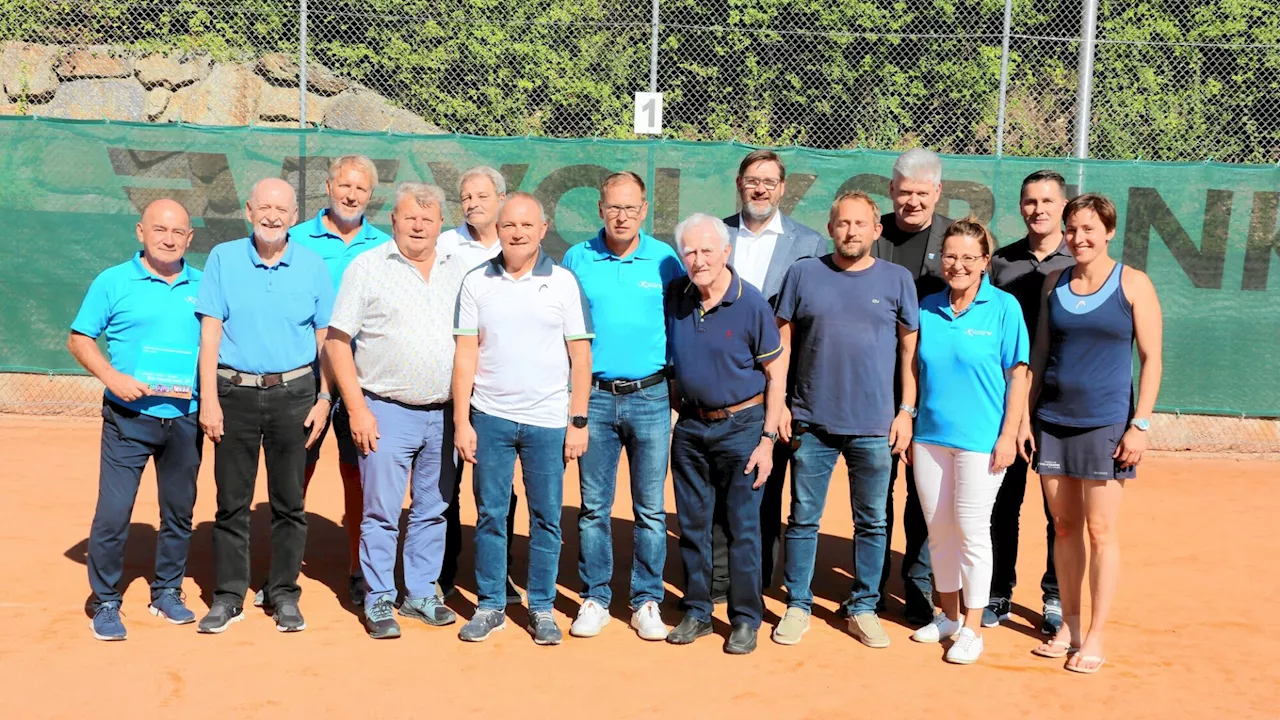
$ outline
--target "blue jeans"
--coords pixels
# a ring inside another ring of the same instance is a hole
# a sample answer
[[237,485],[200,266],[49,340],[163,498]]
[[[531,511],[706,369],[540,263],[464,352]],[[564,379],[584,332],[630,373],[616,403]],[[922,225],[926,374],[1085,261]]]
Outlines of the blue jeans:
[[530,519],[530,543],[527,586],[529,611],[550,611],[553,605],[561,544],[560,514],[563,492],[565,428],[550,428],[518,423],[473,410],[470,419],[477,435],[476,465],[473,471],[473,484],[477,507],[475,566],[479,610],[502,610],[506,607],[507,552],[507,525],[513,482],[515,461],[519,456]]
[[[910,466],[905,466],[905,477],[907,492],[903,515],[903,528],[906,541],[901,571],[904,587],[904,602],[906,615],[911,618],[922,619],[932,617],[934,610],[932,587],[932,570],[928,544],[928,531],[915,484],[914,469]],[[887,492],[887,507],[889,511],[886,537],[891,537],[894,523],[892,511],[893,505],[893,486],[896,482],[899,465],[896,459],[892,463],[891,479]],[[892,565],[889,546],[886,542],[884,550],[884,570],[880,583],[880,593],[882,600]]]
[[843,455],[847,464],[854,525],[853,554],[854,579],[851,608],[853,614],[874,612],[880,595],[879,584],[884,565],[884,554],[888,544],[886,499],[888,495],[893,458],[887,438],[883,436],[855,436],[831,434],[815,429],[798,437],[800,444],[793,457],[791,510],[786,532],[785,581],[789,594],[788,606],[810,611],[813,600],[811,585],[814,573],[819,525],[825,505],[832,473],[839,457]]
[[434,594],[444,552],[446,527],[444,515],[455,484],[452,408],[448,407],[415,408],[369,397],[367,403],[377,422],[379,436],[376,450],[359,458],[363,493],[363,517],[361,524],[360,564],[368,589],[364,606],[370,610],[379,599],[396,600],[395,570],[401,512],[407,485],[411,490],[411,502],[403,549],[403,573],[407,595],[416,600]]
[[580,539],[579,571],[584,587],[580,595],[608,607],[611,601],[610,583],[613,573],[611,515],[617,482],[617,471],[622,449],[627,451],[634,521],[633,559],[630,586],[630,605],[633,610],[650,601],[660,603],[664,596],[662,576],[666,557],[666,524],[664,506],[664,489],[669,452],[671,416],[667,386],[665,382],[624,395],[616,395],[598,388],[592,390],[589,407],[589,442],[587,452],[578,460],[582,502],[578,520]]
[[125,549],[133,509],[143,471],[149,459],[154,459],[160,511],[160,521],[155,558],[155,576],[151,586],[152,599],[165,589],[181,589],[186,570],[196,491],[196,480],[202,457],[203,437],[195,413],[169,420],[144,415],[112,402],[103,403],[99,485],[99,491],[88,544],[87,565],[90,585],[97,603],[122,601],[118,586],[123,576]]
[[675,427],[672,439],[671,460],[674,488],[681,534],[679,545],[686,576],[684,606],[690,615],[702,621],[710,621],[712,610],[712,520],[716,505],[723,505],[727,522],[730,580],[728,597],[730,622],[759,628],[763,614],[760,509],[764,488],[752,489],[758,472],[743,473],[750,456],[760,442],[764,417],[764,405],[757,405],[723,420],[709,421],[682,415]]

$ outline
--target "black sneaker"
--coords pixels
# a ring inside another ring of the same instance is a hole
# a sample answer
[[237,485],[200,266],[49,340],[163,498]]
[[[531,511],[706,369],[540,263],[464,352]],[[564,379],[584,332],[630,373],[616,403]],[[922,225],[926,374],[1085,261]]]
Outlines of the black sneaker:
[[555,623],[552,611],[531,611],[528,629],[537,645],[560,645],[563,639],[563,633]]
[[272,617],[276,624],[276,628],[279,632],[286,633],[299,632],[306,629],[305,620],[300,612],[297,602],[291,599],[284,599],[274,607]]
[[214,603],[205,617],[200,620],[197,628],[199,633],[212,634],[222,633],[232,624],[243,620],[243,612],[241,607],[225,602],[219,601]]
[[362,574],[357,573],[349,576],[349,598],[352,604],[357,607],[363,607],[367,592],[367,585]]
[[981,622],[982,627],[987,628],[995,627],[1009,618],[1011,610],[1011,602],[1007,599],[995,597],[991,599],[989,603],[983,611]]
[[700,620],[690,614],[686,614],[682,620],[668,635],[666,639],[668,643],[680,645],[687,645],[702,637],[712,634],[713,627],[711,622]]
[[386,598],[381,598],[370,608],[365,613],[364,623],[368,635],[374,639],[392,639],[401,637],[401,629],[394,617],[394,609],[390,600]]

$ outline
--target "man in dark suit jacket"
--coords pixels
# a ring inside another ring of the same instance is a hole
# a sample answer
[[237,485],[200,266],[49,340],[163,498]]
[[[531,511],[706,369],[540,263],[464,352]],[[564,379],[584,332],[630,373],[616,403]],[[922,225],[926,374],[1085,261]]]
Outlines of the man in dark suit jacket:
[[[779,207],[785,193],[786,168],[777,154],[769,150],[757,150],[748,154],[740,164],[736,184],[742,209],[740,213],[723,219],[729,229],[732,249],[730,264],[743,280],[753,285],[773,305],[787,271],[799,258],[824,256],[830,252],[828,238],[782,214]],[[761,508],[761,529],[763,554],[762,577],[766,588],[771,585],[780,546],[783,483],[791,452],[786,443],[775,443],[774,467],[765,487]],[[713,598],[720,601],[727,596],[729,578],[728,563],[728,545],[722,517],[713,520]]]

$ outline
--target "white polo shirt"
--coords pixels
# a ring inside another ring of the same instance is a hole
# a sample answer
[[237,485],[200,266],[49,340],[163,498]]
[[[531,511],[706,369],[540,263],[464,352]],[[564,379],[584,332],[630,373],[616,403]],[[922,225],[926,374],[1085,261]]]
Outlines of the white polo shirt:
[[352,336],[355,342],[355,363],[361,388],[384,398],[411,405],[429,405],[449,400],[455,346],[450,320],[462,280],[468,269],[457,256],[439,251],[428,282],[415,265],[405,258],[393,240],[356,257],[346,269],[329,326]]
[[733,267],[741,278],[759,290],[762,290],[778,238],[783,232],[781,211],[775,211],[769,223],[757,234],[748,228],[743,217],[739,216],[739,224],[734,246]]
[[486,247],[472,237],[468,224],[464,223],[462,226],[442,232],[437,241],[438,249],[449,253],[458,256],[463,266],[468,270],[474,268],[498,255],[501,251],[501,245],[500,241],[495,241],[492,247]]
[[501,254],[466,273],[458,298],[454,326],[454,335],[479,335],[479,353],[471,403],[476,410],[517,423],[560,429],[568,425],[570,367],[565,341],[594,338],[591,320],[577,277],[540,250],[534,269],[516,280],[503,269]]

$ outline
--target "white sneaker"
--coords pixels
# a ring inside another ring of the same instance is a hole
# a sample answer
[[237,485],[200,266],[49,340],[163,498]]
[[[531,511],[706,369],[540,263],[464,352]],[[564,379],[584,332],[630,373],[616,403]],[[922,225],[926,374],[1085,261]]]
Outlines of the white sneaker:
[[593,599],[587,599],[581,607],[570,629],[570,634],[575,637],[584,638],[597,636],[604,626],[608,624],[611,618],[606,608]]
[[938,613],[931,623],[920,628],[911,636],[911,640],[922,643],[939,643],[943,638],[954,639],[961,630],[963,624],[959,619],[950,621],[944,613]]
[[669,632],[667,627],[662,620],[657,602],[647,601],[640,608],[633,612],[630,622],[630,626],[637,631],[640,638],[651,641],[658,641],[665,640]]
[[972,664],[978,660],[984,648],[983,638],[979,636],[970,628],[963,628],[956,638],[954,643],[948,650],[945,656],[945,661],[956,664]]

